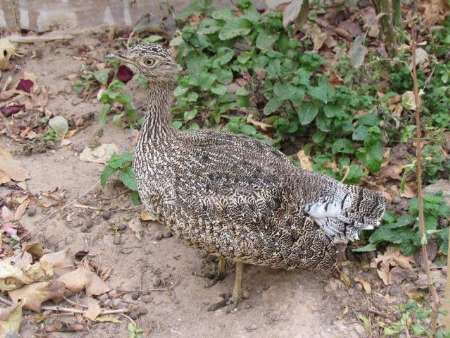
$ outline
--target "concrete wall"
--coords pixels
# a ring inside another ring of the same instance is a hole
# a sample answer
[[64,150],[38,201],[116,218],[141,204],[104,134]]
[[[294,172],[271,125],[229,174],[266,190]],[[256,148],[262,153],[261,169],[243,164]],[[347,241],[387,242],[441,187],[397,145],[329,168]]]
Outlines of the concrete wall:
[[[106,24],[107,25],[115,24],[120,26],[127,25],[131,25],[145,13],[151,13],[153,17],[157,20],[167,14],[167,1],[145,0],[95,0],[91,1],[83,0],[0,0],[0,27],[12,30],[24,29],[39,32],[44,32],[50,30],[60,29],[67,30],[73,28],[90,28]],[[187,0],[168,0],[169,4],[174,7],[177,12],[182,9],[191,2]],[[216,1],[222,4],[230,2],[228,0]]]

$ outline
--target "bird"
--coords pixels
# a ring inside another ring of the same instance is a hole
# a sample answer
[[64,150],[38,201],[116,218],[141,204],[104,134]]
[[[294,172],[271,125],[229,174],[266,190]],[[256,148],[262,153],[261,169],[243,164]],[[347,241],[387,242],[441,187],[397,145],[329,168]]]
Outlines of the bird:
[[379,225],[385,209],[385,201],[380,193],[358,186],[344,184],[330,177],[300,168],[292,163],[287,156],[272,146],[246,136],[212,129],[180,130],[173,127],[170,110],[173,100],[173,93],[181,69],[168,49],[159,44],[138,43],[128,49],[113,56],[150,81],[146,101],[145,119],[136,145],[133,166],[140,198],[146,210],[157,218],[182,240],[219,258],[219,273],[223,273],[225,260],[235,263],[235,277],[230,304],[238,305],[242,298],[242,282],[245,265],[249,264],[278,269],[303,269],[317,271],[329,271],[336,268],[337,246],[357,239],[361,230],[372,229]]

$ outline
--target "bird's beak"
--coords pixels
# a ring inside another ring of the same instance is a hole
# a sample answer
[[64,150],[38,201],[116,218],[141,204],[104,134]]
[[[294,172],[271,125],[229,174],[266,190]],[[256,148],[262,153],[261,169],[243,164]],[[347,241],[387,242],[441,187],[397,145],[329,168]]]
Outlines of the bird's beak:
[[119,52],[117,53],[110,53],[105,56],[106,59],[109,60],[118,60],[125,63],[129,64],[133,64],[134,62],[133,60]]

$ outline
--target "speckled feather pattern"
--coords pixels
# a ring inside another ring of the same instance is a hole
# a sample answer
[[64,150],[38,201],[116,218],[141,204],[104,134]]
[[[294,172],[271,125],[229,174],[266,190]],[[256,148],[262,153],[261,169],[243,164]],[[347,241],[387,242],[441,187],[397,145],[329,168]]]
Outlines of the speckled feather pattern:
[[172,99],[173,81],[152,79],[148,99],[148,111],[136,148],[134,167],[140,196],[146,209],[157,217],[182,239],[213,254],[219,254],[231,259],[238,259],[246,263],[267,266],[274,268],[328,270],[336,264],[336,243],[355,239],[361,229],[372,228],[377,225],[384,211],[384,200],[378,193],[359,187],[345,185],[331,178],[299,169],[293,165],[285,155],[271,147],[251,138],[212,130],[190,131],[181,131],[171,128],[169,111]]

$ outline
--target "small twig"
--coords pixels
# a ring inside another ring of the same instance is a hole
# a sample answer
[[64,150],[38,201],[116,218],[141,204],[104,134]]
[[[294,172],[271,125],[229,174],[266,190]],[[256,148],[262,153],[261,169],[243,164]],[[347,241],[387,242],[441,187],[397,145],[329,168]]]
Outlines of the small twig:
[[123,313],[120,313],[120,315],[124,317],[132,323],[133,323],[134,326],[137,326],[136,322],[130,317],[127,315]]
[[98,181],[91,187],[86,191],[79,196],[73,199],[62,206],[48,215],[44,217],[37,221],[36,226],[39,226],[50,219],[55,215],[62,211],[66,208],[74,204],[81,198],[85,196],[91,192],[99,186],[100,182]]
[[[417,42],[417,36],[416,23],[413,21],[411,29],[411,42],[412,64],[413,94],[416,106],[415,116],[416,126],[416,173],[417,195],[417,205],[419,217],[419,233],[421,245],[422,267],[427,276],[427,282],[430,292],[432,300],[431,303],[432,310],[431,317],[431,335],[433,338],[436,334],[437,326],[437,318],[439,306],[439,298],[430,273],[430,265],[428,256],[426,232],[425,231],[424,202],[422,187],[422,152],[423,144],[422,140],[421,111],[422,106],[420,97],[417,76],[416,52]],[[413,18],[417,19],[417,3],[416,0],[413,3]]]
[[23,36],[13,35],[8,37],[8,40],[15,43],[28,43],[45,42],[61,40],[69,40],[74,38],[74,36],[69,34],[47,34],[49,35],[29,36]]
[[73,207],[77,208],[90,209],[90,210],[103,211],[104,209],[99,207],[95,207],[86,205],[82,205],[82,204],[75,203],[74,205],[73,203]]
[[[75,308],[71,308],[59,306],[42,306],[41,309],[47,311],[63,312],[75,314],[84,314],[86,310],[83,310]],[[116,309],[114,310],[105,310],[100,312],[99,315],[117,314],[121,314],[130,312],[130,310],[128,309]]]
[[63,297],[65,301],[66,301],[70,304],[76,306],[84,308],[88,308],[88,306],[81,304],[75,302],[65,297]]

